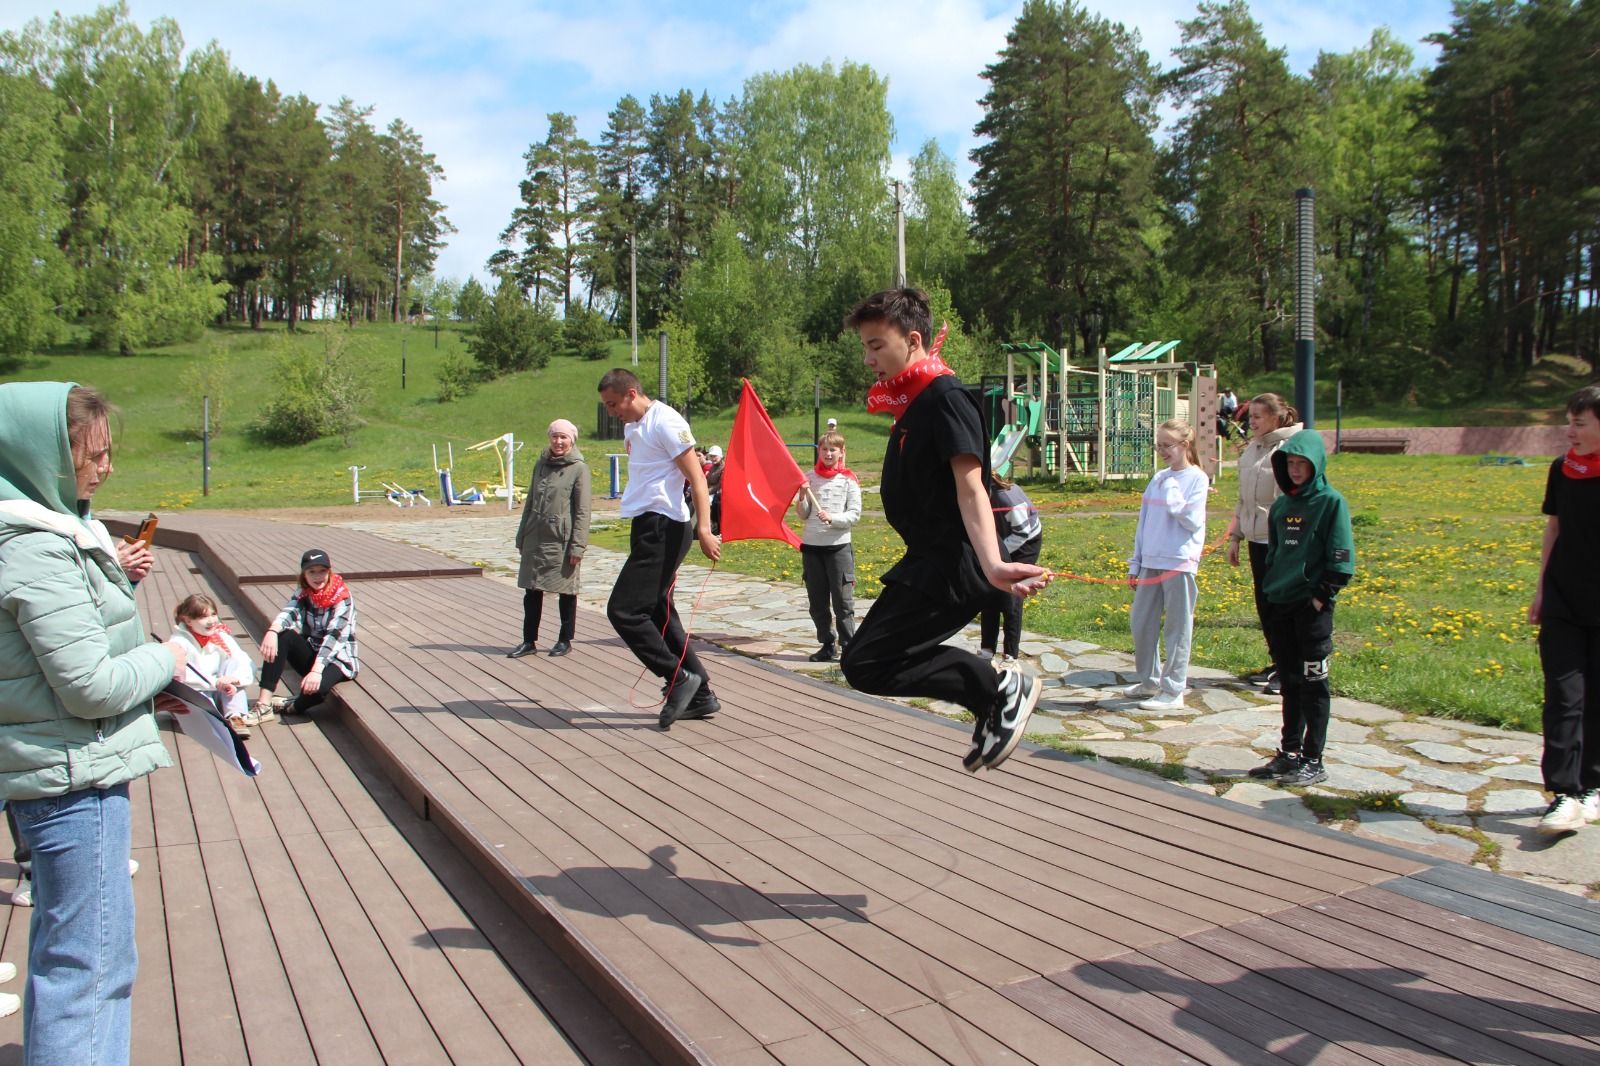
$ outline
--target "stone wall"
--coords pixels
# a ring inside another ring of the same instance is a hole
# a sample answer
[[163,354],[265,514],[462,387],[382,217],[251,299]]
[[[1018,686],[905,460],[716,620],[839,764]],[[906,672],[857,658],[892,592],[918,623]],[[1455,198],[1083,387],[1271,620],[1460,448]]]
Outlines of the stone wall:
[[[1406,439],[1405,454],[1483,455],[1498,454],[1552,458],[1568,451],[1565,426],[1492,426],[1488,427],[1403,427],[1380,429],[1366,428],[1342,430],[1342,437],[1346,442],[1366,438],[1394,439],[1400,436]],[[1320,428],[1328,453],[1333,454],[1335,434],[1332,429]]]

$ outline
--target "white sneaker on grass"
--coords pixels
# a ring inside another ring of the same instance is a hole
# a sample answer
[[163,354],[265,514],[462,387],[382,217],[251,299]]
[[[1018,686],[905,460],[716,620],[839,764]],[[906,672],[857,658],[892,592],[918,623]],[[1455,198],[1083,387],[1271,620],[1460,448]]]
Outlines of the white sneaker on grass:
[[1562,794],[1555,796],[1537,826],[1539,833],[1547,835],[1558,835],[1581,829],[1585,823],[1584,805],[1579,796]]
[[1180,691],[1176,693],[1163,693],[1144,700],[1139,704],[1139,709],[1157,712],[1177,710],[1184,708],[1184,692]]

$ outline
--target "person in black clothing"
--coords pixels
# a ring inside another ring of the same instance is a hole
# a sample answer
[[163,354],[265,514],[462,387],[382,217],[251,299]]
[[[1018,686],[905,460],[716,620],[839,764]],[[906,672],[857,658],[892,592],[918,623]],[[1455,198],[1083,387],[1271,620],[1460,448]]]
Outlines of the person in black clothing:
[[1538,828],[1547,835],[1565,834],[1600,818],[1600,561],[1600,398],[1600,384],[1576,391],[1567,404],[1569,452],[1550,465],[1542,511],[1547,516],[1538,583],[1528,611],[1529,623],[1540,625],[1539,644],[1544,680],[1542,775],[1544,786],[1554,797]]
[[986,486],[988,449],[977,400],[924,344],[932,323],[926,295],[917,289],[891,289],[871,296],[854,309],[844,324],[861,335],[864,362],[878,378],[869,391],[867,410],[890,413],[895,419],[887,444],[880,491],[886,519],[906,543],[906,555],[882,577],[883,589],[840,661],[845,678],[853,687],[870,694],[937,698],[964,706],[977,718],[972,745],[962,764],[969,772],[998,766],[1014,751],[1040,694],[1040,679],[1013,665],[999,671],[975,654],[943,644],[989,605],[1003,605],[1002,594],[1028,596],[1048,585],[1049,575],[1038,566],[1002,561]]

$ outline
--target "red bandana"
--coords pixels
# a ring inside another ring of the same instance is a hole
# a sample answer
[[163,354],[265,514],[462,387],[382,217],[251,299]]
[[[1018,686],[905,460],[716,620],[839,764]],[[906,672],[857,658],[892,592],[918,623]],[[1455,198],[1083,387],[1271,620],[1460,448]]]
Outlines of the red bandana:
[[319,590],[304,589],[302,593],[316,608],[323,610],[330,608],[342,600],[349,598],[350,593],[342,577],[336,573],[331,573],[328,580]]
[[869,413],[890,413],[895,422],[927,386],[936,378],[955,374],[938,356],[949,331],[947,322],[941,328],[925,358],[911,364],[893,377],[873,384],[868,390],[867,409]]
[[229,631],[225,625],[219,623],[209,634],[203,635],[197,632],[191,627],[186,627],[201,649],[208,645],[214,645],[224,652],[228,650],[224,637]]
[[1563,461],[1563,473],[1567,478],[1577,480],[1592,479],[1600,476],[1600,453],[1585,455],[1579,455],[1575,449],[1569,449]]
[[855,473],[843,464],[831,467],[825,467],[819,458],[816,463],[814,469],[819,476],[829,478],[842,474],[859,483],[859,479]]

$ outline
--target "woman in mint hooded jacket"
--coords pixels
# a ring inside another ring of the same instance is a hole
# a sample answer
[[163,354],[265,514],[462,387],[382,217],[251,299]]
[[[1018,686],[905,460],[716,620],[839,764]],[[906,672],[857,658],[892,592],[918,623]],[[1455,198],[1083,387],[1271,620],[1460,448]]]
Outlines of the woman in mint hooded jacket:
[[112,469],[110,407],[96,390],[61,382],[0,383],[0,797],[10,806],[31,853],[34,895],[23,1022],[24,1063],[126,1064],[130,1053],[131,992],[137,965],[130,860],[129,782],[170,763],[153,716],[153,698],[184,666],[181,648],[149,641],[110,535],[89,513],[89,500]]

